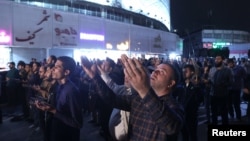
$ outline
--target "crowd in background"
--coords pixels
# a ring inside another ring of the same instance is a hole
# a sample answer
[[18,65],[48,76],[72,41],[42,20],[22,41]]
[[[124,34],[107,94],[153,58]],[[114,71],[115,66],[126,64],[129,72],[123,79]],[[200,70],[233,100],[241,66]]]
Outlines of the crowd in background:
[[[76,68],[69,71],[70,73],[66,71],[61,73],[58,77],[60,70],[68,67],[63,57],[51,55],[42,62],[38,62],[33,58],[31,62],[25,62],[21,60],[17,63],[13,62],[8,63],[10,69],[5,76],[8,114],[13,117],[11,121],[27,120],[31,123],[30,127],[37,131],[42,131],[46,140],[53,140],[50,134],[51,124],[63,125],[57,122],[62,122],[67,125],[59,127],[71,127],[66,131],[80,129],[82,125],[76,125],[82,123],[81,116],[76,113],[80,107],[81,114],[90,114],[91,118],[90,123],[100,126],[100,133],[107,141],[126,140],[132,136],[131,131],[126,131],[132,128],[129,123],[135,120],[129,121],[131,117],[130,112],[131,108],[128,109],[124,108],[121,110],[112,106],[109,101],[104,100],[111,97],[105,97],[98,83],[102,80],[92,77],[85,70],[91,70],[91,66],[87,66],[86,62],[78,62],[72,65]],[[174,74],[178,76],[175,86],[171,90],[171,95],[183,108],[185,115],[182,122],[181,129],[174,133],[169,133],[168,140],[178,141],[178,135],[181,134],[183,141],[197,141],[198,112],[199,106],[204,105],[206,109],[206,116],[208,124],[229,124],[229,118],[241,121],[242,115],[240,106],[241,102],[247,102],[248,106],[247,110],[248,124],[250,124],[250,85],[250,61],[246,58],[237,59],[235,58],[225,58],[221,55],[218,55],[214,58],[194,58],[190,59],[184,58],[181,60],[173,60],[161,58],[152,58],[148,59],[138,58],[136,59],[143,67],[147,75],[143,77],[164,73],[158,69],[160,64],[171,64],[174,68]],[[128,73],[134,65],[126,66],[123,59],[113,60],[107,57],[105,60],[94,59],[89,61],[90,65],[96,64],[100,66],[99,73],[106,85],[116,94],[120,94],[133,95],[135,90],[131,84],[131,80],[127,80]],[[58,104],[58,98],[52,94],[59,93],[62,89],[70,92],[79,93],[78,100],[70,97],[66,94],[65,99],[60,98],[62,105]],[[65,77],[67,88],[62,88],[58,81]],[[125,121],[121,127],[115,129],[117,118],[121,121]],[[22,115],[16,115],[17,106],[22,106]],[[75,105],[75,103],[66,104],[64,103],[73,101],[81,105]],[[218,116],[221,116],[222,123],[218,122]],[[65,117],[59,114],[67,112]],[[52,117],[58,117],[56,123]],[[161,84],[167,88],[169,84]],[[78,131],[70,133],[77,135]],[[137,123],[136,126],[141,126],[144,128],[141,124]],[[119,128],[123,131],[116,133]],[[108,73],[108,78],[103,76]],[[50,105],[55,105],[52,110]],[[72,89],[73,85],[78,89]],[[57,132],[52,134],[56,136]],[[58,57],[60,62],[58,65]],[[79,141],[79,138],[74,139]],[[125,74],[124,67],[126,68]],[[141,129],[141,127],[136,128]]]

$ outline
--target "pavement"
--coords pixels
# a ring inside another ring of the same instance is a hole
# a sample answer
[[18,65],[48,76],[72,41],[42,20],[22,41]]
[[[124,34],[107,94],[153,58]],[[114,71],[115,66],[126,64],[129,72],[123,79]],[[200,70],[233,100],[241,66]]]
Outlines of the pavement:
[[[11,122],[11,117],[5,114],[5,109],[2,109],[3,113],[3,122],[0,126],[0,141],[41,141],[43,140],[43,136],[40,130],[36,131],[35,128],[29,128],[32,123],[22,120],[14,122]],[[81,131],[80,141],[105,141],[103,137],[99,134],[99,129],[100,127],[91,123],[87,123],[90,119],[90,114],[84,114],[84,122],[83,127]],[[205,109],[202,105],[199,110],[199,114],[198,121],[199,119],[198,128],[198,141],[207,141],[207,133],[208,125],[206,124],[205,113]],[[242,117],[243,115],[242,121],[238,121],[234,119],[230,119],[230,124],[246,124],[246,117],[245,119],[246,112],[246,108],[247,104],[242,102],[241,106],[242,112]],[[178,140],[179,141],[181,141],[181,135]]]
[[[41,130],[36,130],[36,128],[31,128],[29,127],[33,124],[30,122],[22,120],[20,121],[11,122],[11,118],[13,117],[4,116],[3,118],[3,122],[4,123],[0,124],[0,141],[43,141],[43,136]],[[99,127],[88,122],[90,119],[90,115],[88,114],[84,114],[84,122],[82,130],[81,128],[81,133],[80,140],[83,141],[104,141],[103,137],[100,135],[99,134]]]

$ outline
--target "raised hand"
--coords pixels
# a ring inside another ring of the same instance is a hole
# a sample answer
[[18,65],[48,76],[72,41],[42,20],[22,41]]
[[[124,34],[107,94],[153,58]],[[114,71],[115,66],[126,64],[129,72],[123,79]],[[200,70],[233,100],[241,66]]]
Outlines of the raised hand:
[[91,62],[85,57],[81,57],[81,63],[82,67],[85,72],[91,79],[95,77],[93,76],[95,76],[97,71],[96,66],[96,64],[89,63]]
[[107,74],[109,72],[105,72],[105,71],[101,65],[102,64],[98,64],[96,65],[98,70],[100,73],[101,74]]
[[145,97],[150,88],[149,76],[148,76],[146,71],[145,69],[139,61],[140,60],[138,60],[134,58],[131,59],[129,58],[124,54],[122,56],[121,54],[121,59],[124,66],[124,72],[125,76],[128,80],[132,86],[139,94],[142,98]]

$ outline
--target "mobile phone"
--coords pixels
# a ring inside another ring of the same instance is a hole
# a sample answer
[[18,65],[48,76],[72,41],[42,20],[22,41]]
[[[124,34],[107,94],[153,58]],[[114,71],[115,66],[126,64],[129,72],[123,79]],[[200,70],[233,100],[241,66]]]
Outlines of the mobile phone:
[[92,65],[92,64],[86,56],[81,56],[81,64],[87,68],[89,68],[90,69]]
[[29,102],[30,105],[34,105],[36,100],[37,101],[39,101],[37,102],[41,105],[46,105],[51,106],[46,100],[45,98],[38,96],[36,97],[30,97]]

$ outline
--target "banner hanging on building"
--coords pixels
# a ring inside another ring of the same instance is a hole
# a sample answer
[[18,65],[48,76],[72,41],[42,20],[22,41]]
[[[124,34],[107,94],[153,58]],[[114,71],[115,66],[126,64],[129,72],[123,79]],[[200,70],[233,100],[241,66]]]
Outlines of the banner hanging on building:
[[51,46],[52,42],[51,30],[52,26],[52,19],[51,10],[43,8],[31,7],[26,5],[14,4],[13,5],[13,29],[14,33],[13,38],[13,42],[15,46],[33,47],[37,47],[41,48]]
[[77,46],[78,44],[79,35],[78,26],[78,15],[76,14],[69,13],[58,11],[53,11],[52,17],[53,21],[53,27],[52,31],[53,39],[53,46]]

